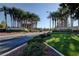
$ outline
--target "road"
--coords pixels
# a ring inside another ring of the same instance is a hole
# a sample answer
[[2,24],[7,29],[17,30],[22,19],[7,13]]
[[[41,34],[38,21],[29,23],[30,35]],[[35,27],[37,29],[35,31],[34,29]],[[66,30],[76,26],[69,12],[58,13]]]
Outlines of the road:
[[0,41],[0,55],[6,52],[11,50],[12,49],[17,47],[25,43],[33,37],[40,34],[44,34],[42,32],[40,33],[35,33],[27,34],[13,38],[12,38],[5,40]]

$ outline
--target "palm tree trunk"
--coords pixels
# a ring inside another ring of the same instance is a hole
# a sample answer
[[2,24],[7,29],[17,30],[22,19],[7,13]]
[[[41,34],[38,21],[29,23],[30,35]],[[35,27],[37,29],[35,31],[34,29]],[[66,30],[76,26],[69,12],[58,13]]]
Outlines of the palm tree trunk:
[[79,26],[79,18],[78,20],[78,28]]
[[73,19],[71,17],[71,27],[73,27]]
[[27,19],[26,21],[26,29],[27,27]]
[[73,21],[72,16],[70,16],[71,20],[71,27],[73,27]]
[[67,27],[67,17],[64,21],[64,27]]
[[5,18],[6,28],[7,30],[7,15],[5,10],[4,14]]
[[24,22],[24,29],[26,25],[25,24],[26,24],[25,21],[26,20],[23,20]]
[[55,27],[55,19],[54,21],[54,29]]
[[22,19],[20,22],[20,27],[22,27]]
[[56,18],[55,20],[55,29],[56,27]]
[[17,29],[19,27],[19,23],[17,19]]
[[58,19],[57,21],[57,29],[58,27]]
[[21,21],[17,20],[17,25],[18,29],[20,26],[20,22]]
[[35,27],[37,30],[37,20],[36,23],[36,27]]
[[15,22],[14,24],[15,21],[13,19],[13,29],[14,27],[14,26]]
[[50,19],[50,32],[51,30],[51,17]]
[[19,20],[19,29],[21,26],[21,22]]
[[13,20],[12,15],[10,15],[11,21],[11,28],[12,26]]
[[14,29],[15,27],[15,19],[14,21],[13,25],[14,23]]
[[15,23],[17,29],[17,19],[15,22]]
[[53,30],[53,25],[54,23],[52,19],[52,21],[52,28]]

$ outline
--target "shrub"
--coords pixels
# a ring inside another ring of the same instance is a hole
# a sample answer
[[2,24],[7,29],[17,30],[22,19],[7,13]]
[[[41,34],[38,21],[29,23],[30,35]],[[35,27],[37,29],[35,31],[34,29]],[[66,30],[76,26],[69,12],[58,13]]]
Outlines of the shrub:
[[44,49],[45,47],[43,43],[49,35],[50,36],[52,35],[49,33],[46,34],[42,34],[33,38],[34,39],[29,40],[25,49],[24,50],[24,55],[31,56],[38,56],[45,55]]
[[3,25],[0,24],[0,28],[3,28]]
[[44,53],[43,48],[44,48],[43,44],[37,42],[33,42],[30,44],[28,44],[24,50],[24,55],[31,56],[39,56],[44,55]]
[[37,36],[32,39],[28,41],[28,44],[32,42],[36,42],[41,43],[45,41],[47,37],[50,37],[52,35],[49,33],[45,34],[47,33],[43,34],[42,34],[38,36]]
[[52,33],[44,33],[46,34],[42,34],[38,37],[44,38],[52,35],[50,34]]

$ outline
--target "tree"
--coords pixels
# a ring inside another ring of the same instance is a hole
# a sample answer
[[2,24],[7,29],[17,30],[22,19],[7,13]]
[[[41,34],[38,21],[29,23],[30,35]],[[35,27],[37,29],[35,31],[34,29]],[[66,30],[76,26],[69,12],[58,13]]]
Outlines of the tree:
[[4,13],[6,25],[6,29],[7,27],[7,14],[8,8],[6,6],[2,6],[4,7],[0,8],[0,12],[2,12],[3,10]]
[[52,25],[54,22],[55,28],[56,28],[58,24],[57,21],[61,18],[61,14],[57,11],[58,12],[51,12],[49,16],[49,18],[52,18],[52,23],[53,21]]
[[64,7],[60,7],[59,9],[58,7],[58,10],[54,12],[51,12],[49,16],[49,18],[53,18],[52,19],[53,24],[54,22],[55,28],[58,27],[63,27],[61,26],[66,27],[67,27],[67,19],[69,15],[69,13],[67,12],[69,12],[68,8]]
[[40,19],[39,16],[33,13],[32,14],[32,18],[31,16],[32,22],[34,25],[35,23],[35,28],[37,28],[37,23]]
[[[50,12],[49,16],[47,17],[52,19],[52,28],[54,24],[55,26],[55,21],[56,17],[55,16],[55,12]],[[50,23],[51,23],[51,22],[50,21]],[[51,25],[50,26],[51,28]]]
[[12,23],[13,19],[13,12],[12,8],[8,8],[8,14],[10,15],[11,21],[11,28],[13,24],[12,25],[13,21]]
[[28,24],[27,25],[28,20],[31,24],[32,25],[28,27],[31,28],[32,28],[35,23],[37,24],[37,21],[39,21],[39,16],[34,13],[32,13],[25,11],[22,10],[14,7],[10,8],[4,6],[1,8],[0,9],[1,12],[4,11],[6,26],[7,28],[7,14],[9,14],[11,18],[11,27],[22,27],[22,24],[24,28],[26,28]]
[[67,21],[69,16],[69,12],[68,8],[64,7],[60,7],[59,10],[58,8],[60,16],[59,17],[61,21],[64,21],[61,23],[64,23],[60,25],[64,25],[62,26],[67,27]]
[[[64,3],[60,4],[60,6],[65,7],[69,9],[69,13],[71,17],[71,19],[75,19],[75,20],[78,19],[78,27],[79,25],[79,4],[77,3],[72,3],[74,4],[70,3]],[[71,20],[71,27],[73,25],[72,22],[73,20]]]

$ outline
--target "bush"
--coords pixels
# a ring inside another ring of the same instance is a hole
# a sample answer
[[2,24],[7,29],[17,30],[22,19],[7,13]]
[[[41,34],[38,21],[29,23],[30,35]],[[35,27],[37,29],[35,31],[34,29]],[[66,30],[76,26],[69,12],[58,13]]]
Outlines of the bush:
[[41,34],[39,37],[43,38],[46,37],[46,34]]
[[39,56],[44,55],[43,48],[44,48],[43,44],[37,42],[33,42],[30,44],[28,44],[24,50],[24,55],[27,56]]
[[44,39],[51,36],[51,34],[49,33],[44,33],[46,34],[42,34],[33,38],[33,39],[28,41],[28,44],[33,42],[37,42],[41,43],[45,41],[47,39]]
[[0,29],[5,29],[6,28],[6,24],[0,24]]
[[37,42],[42,43],[44,40],[40,38],[33,38],[33,39],[28,41],[28,45],[29,44],[33,42]]
[[3,28],[3,25],[0,24],[0,28]]
[[51,33],[48,32],[48,33],[41,34],[39,37],[44,38],[52,35],[51,34]]
[[44,49],[45,47],[43,43],[46,39],[48,37],[52,35],[49,33],[45,34],[42,34],[38,36],[35,37],[27,42],[27,45],[25,49],[24,50],[24,55],[31,56],[38,56],[45,55]]

